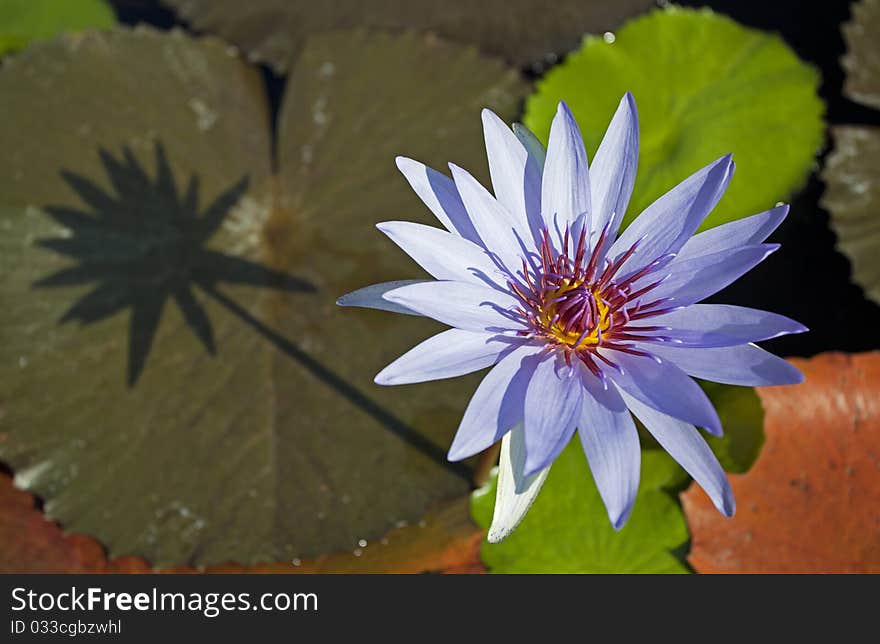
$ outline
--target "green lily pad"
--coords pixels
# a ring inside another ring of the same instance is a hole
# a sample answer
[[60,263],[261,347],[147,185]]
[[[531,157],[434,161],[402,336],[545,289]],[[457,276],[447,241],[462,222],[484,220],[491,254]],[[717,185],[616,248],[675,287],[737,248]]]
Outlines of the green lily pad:
[[115,15],[106,0],[3,0],[0,4],[0,55],[23,48],[33,41],[50,39],[63,31],[79,31],[90,27],[101,28],[110,28],[115,22]]
[[[612,528],[592,477],[579,441],[575,438],[555,461],[538,497],[518,528],[506,540],[496,544],[482,543],[481,558],[492,573],[687,573],[688,569],[673,552],[688,541],[688,531],[680,505],[665,488],[679,486],[680,467],[663,451],[643,449],[641,482],[633,513],[627,524],[618,532]],[[471,512],[478,524],[485,528],[490,525],[494,505],[497,476],[494,471],[489,483],[472,494]]]
[[278,71],[285,71],[297,55],[308,34],[344,28],[364,27],[394,31],[409,29],[431,32],[454,41],[476,45],[484,52],[501,56],[516,64],[552,62],[557,55],[573,48],[585,32],[600,33],[614,28],[624,19],[648,9],[653,4],[653,0],[558,0],[550,6],[540,0],[487,0],[480,2],[465,0],[448,0],[439,3],[433,0],[376,0],[369,2],[351,0],[317,3],[309,0],[165,0],[199,30],[218,34],[239,46],[256,60],[269,63]]
[[705,381],[699,382],[719,414],[724,433],[721,437],[705,435],[707,441],[725,471],[733,473],[742,473],[748,471],[757,459],[765,439],[763,428],[764,418],[764,411],[759,398],[754,388],[728,385]]
[[875,302],[880,303],[880,224],[880,128],[867,126],[838,126],[832,128],[833,150],[828,156],[822,174],[826,189],[821,199],[821,205],[831,213],[830,223],[837,237],[837,248],[848,257],[852,266],[852,279],[863,288],[865,295]]
[[[764,428],[764,410],[755,388],[728,385],[706,381],[698,381],[718,413],[723,429],[723,435],[719,437],[703,433],[705,439],[725,471],[732,473],[746,473],[758,458],[765,439]],[[666,482],[666,488],[677,491],[688,485],[691,480],[689,476],[683,469],[676,465],[677,474]],[[635,419],[644,449],[663,450],[638,419]]]
[[844,92],[854,100],[869,106],[880,108],[880,35],[880,0],[863,0],[852,5],[852,20],[844,25],[842,29],[847,46],[847,52],[841,61],[846,72],[846,78],[844,84]]
[[411,154],[432,162],[454,157],[475,168],[483,164],[478,106],[489,105],[509,119],[526,89],[515,73],[468,50],[415,37],[340,33],[310,38],[289,81],[279,129],[279,172],[273,175],[268,109],[261,77],[221,41],[141,29],[86,33],[30,47],[0,68],[1,142],[6,152],[0,160],[0,239],[3,275],[0,300],[6,313],[0,326],[0,458],[12,465],[17,485],[44,498],[46,514],[70,531],[95,535],[114,555],[139,554],[158,566],[292,560],[357,547],[358,540],[376,538],[401,521],[417,520],[433,501],[462,494],[469,488],[469,469],[446,463],[445,450],[474,382],[459,381],[393,391],[372,385],[373,373],[440,326],[421,318],[337,308],[337,295],[365,283],[420,275],[412,263],[374,232],[373,223],[387,218],[429,218],[394,165],[394,153]]
[[525,124],[545,142],[558,101],[567,101],[582,128],[589,154],[594,153],[623,93],[631,90],[637,102],[641,129],[641,149],[637,179],[624,224],[630,222],[647,205],[695,171],[724,154],[732,151],[738,169],[724,198],[703,223],[704,229],[767,209],[801,186],[815,163],[815,156],[823,142],[823,105],[817,95],[819,76],[815,69],[802,62],[778,36],[750,29],[708,10],[690,10],[672,7],[629,21],[612,38],[586,37],[581,48],[539,81],[537,91],[526,102]]
[[[630,521],[618,532],[612,529],[578,439],[573,440],[553,465],[547,480],[522,523],[512,535],[499,544],[482,543],[481,559],[492,572],[523,573],[679,573],[688,572],[679,555],[689,536],[676,494],[690,483],[689,476],[651,437],[639,424],[643,447],[640,487]],[[747,471],[755,461],[764,441],[762,405],[754,389],[700,382],[721,417],[724,437],[704,436],[726,471],[739,473]],[[473,493],[471,507],[473,518],[485,529],[491,524],[497,478],[494,472],[487,485]]]

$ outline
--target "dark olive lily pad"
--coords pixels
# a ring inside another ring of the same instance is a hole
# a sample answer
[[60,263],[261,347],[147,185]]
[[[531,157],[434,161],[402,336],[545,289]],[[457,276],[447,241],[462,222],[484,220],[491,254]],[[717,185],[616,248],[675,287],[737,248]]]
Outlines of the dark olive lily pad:
[[865,295],[880,304],[880,128],[864,126],[839,126],[832,128],[834,147],[827,160],[821,176],[827,185],[820,204],[831,213],[831,224],[837,236],[837,246],[850,260],[853,272],[852,279],[864,289]]
[[852,20],[844,25],[842,30],[847,44],[847,52],[841,61],[847,73],[844,85],[844,92],[854,100],[876,108],[880,108],[880,0],[863,0],[852,5]]
[[653,0],[558,0],[550,4],[537,0],[447,0],[441,3],[434,0],[335,0],[331,2],[316,2],[308,0],[165,0],[199,30],[218,34],[240,46],[256,60],[269,63],[279,71],[285,71],[294,59],[308,34],[342,28],[364,27],[396,31],[406,29],[431,32],[454,41],[478,46],[482,51],[500,56],[517,64],[544,62],[573,48],[584,33],[600,33],[614,28],[624,19],[647,9],[653,4]]
[[[820,203],[831,212],[830,223],[837,236],[837,246],[848,258],[852,266],[852,278],[874,302],[880,303],[880,200],[880,128],[867,126],[841,126],[832,128],[833,150],[828,157],[822,175],[827,187]],[[880,109],[880,3],[876,0],[864,0],[853,5],[853,20],[842,27],[848,50],[842,61],[847,74],[843,91],[855,100]]]
[[457,47],[419,38],[342,33],[309,39],[293,72],[280,124],[279,176],[272,176],[268,110],[260,75],[220,41],[136,29],[69,37],[29,48],[0,69],[0,144],[0,254],[4,276],[0,297],[5,312],[0,330],[0,457],[14,468],[17,485],[44,497],[46,513],[70,531],[95,535],[114,554],[139,554],[158,565],[293,560],[356,547],[359,540],[383,535],[400,520],[417,520],[431,502],[467,491],[469,470],[447,464],[443,455],[473,383],[466,380],[390,391],[372,385],[372,374],[437,327],[419,318],[335,307],[338,294],[369,282],[421,276],[415,267],[372,229],[375,222],[390,218],[428,218],[393,164],[396,152],[483,166],[478,106],[492,106],[508,119],[525,91],[519,79],[500,64]]

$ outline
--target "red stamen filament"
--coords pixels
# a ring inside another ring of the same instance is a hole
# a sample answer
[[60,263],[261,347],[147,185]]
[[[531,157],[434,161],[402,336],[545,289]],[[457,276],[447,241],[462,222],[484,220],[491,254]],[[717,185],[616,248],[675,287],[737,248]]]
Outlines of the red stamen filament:
[[[510,288],[523,305],[516,313],[529,325],[530,330],[519,333],[545,340],[548,348],[561,348],[569,365],[573,355],[579,358],[593,374],[601,378],[601,370],[595,360],[599,360],[616,369],[621,368],[606,356],[597,352],[600,347],[646,357],[651,354],[637,348],[633,343],[670,341],[669,337],[661,334],[669,328],[662,326],[631,326],[633,322],[674,310],[670,298],[661,298],[644,305],[639,298],[653,290],[665,280],[664,276],[636,289],[638,281],[665,267],[674,256],[667,254],[615,281],[616,275],[637,250],[641,239],[613,260],[602,258],[609,230],[607,225],[591,250],[587,230],[583,229],[573,238],[570,227],[565,228],[558,251],[554,245],[546,228],[541,231],[540,266],[523,258],[521,284],[511,280]],[[597,270],[601,261],[603,268],[597,277]]]

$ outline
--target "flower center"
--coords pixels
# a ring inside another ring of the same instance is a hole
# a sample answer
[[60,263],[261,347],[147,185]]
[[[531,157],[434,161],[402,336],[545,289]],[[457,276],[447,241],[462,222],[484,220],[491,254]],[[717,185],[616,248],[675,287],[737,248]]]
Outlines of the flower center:
[[608,228],[599,237],[593,250],[588,248],[587,230],[580,230],[573,242],[568,228],[565,232],[558,251],[551,242],[548,231],[543,229],[540,256],[536,254],[523,258],[521,280],[508,283],[522,304],[516,313],[527,323],[528,328],[519,334],[545,340],[548,346],[564,350],[567,362],[575,355],[594,370],[594,358],[609,363],[607,358],[595,351],[599,346],[630,353],[645,355],[634,343],[647,340],[664,341],[669,339],[657,333],[665,331],[667,327],[647,326],[638,322],[671,310],[668,299],[645,297],[664,280],[652,281],[648,276],[662,268],[672,259],[672,255],[665,255],[629,275],[619,277],[617,273],[636,250],[638,242],[612,261],[604,258],[604,248]]
[[567,277],[562,279],[558,285],[550,284],[544,298],[544,306],[539,308],[538,319],[547,336],[573,349],[598,345],[601,341],[602,333],[606,334],[611,327],[613,318],[611,308],[600,292],[592,290],[590,284]]

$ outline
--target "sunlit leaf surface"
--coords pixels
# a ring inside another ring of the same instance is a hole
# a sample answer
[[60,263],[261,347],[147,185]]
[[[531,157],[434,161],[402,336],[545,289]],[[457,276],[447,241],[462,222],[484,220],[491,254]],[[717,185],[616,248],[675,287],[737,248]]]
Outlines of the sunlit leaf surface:
[[746,28],[728,18],[705,10],[688,10],[672,7],[630,21],[611,38],[587,37],[580,49],[547,74],[527,102],[525,123],[545,142],[558,101],[565,100],[576,115],[591,159],[622,95],[631,90],[637,102],[641,129],[641,151],[635,190],[624,223],[628,223],[651,202],[692,173],[726,153],[732,152],[738,168],[726,195],[702,225],[707,228],[773,207],[804,183],[823,140],[822,104],[816,93],[820,75],[800,60],[778,36]]
[[[673,552],[687,541],[688,535],[681,508],[672,495],[665,488],[679,485],[681,469],[663,451],[643,450],[641,484],[631,519],[619,532],[612,528],[592,477],[579,441],[575,438],[556,460],[538,497],[519,527],[505,540],[497,544],[484,543],[480,552],[483,561],[492,573],[685,573],[687,569]],[[487,485],[473,493],[472,513],[479,524],[487,529],[490,523],[495,500],[496,480],[494,474]]]
[[[688,572],[682,563],[680,546],[688,539],[680,508],[673,495],[691,480],[683,469],[671,459],[639,424],[642,446],[641,486],[631,517],[620,533],[613,531],[593,480],[579,441],[575,439],[552,466],[551,472],[534,505],[514,533],[500,544],[483,544],[481,554],[484,564],[493,572],[529,573],[582,572],[628,572],[639,573]],[[746,472],[756,459],[763,443],[763,410],[754,389],[701,382],[717,410],[724,428],[724,437],[704,436],[726,471]],[[494,475],[489,484],[472,495],[472,511],[475,519],[485,528],[490,524],[496,488]]]
[[653,4],[653,0],[557,0],[550,5],[540,0],[447,0],[441,3],[434,0],[335,0],[331,3],[302,0],[166,0],[167,4],[177,8],[180,14],[200,30],[218,34],[240,46],[255,59],[269,63],[282,72],[286,70],[296,56],[307,36],[312,33],[359,26],[396,31],[403,29],[431,32],[448,39],[478,46],[482,51],[501,56],[517,64],[554,62],[556,56],[573,48],[584,33],[600,33],[618,26],[622,20],[647,9]]
[[115,22],[115,15],[106,0],[3,0],[0,4],[0,54],[23,48],[32,41],[49,39],[64,31],[78,31],[89,27],[104,28],[112,26]]
[[706,439],[725,471],[738,473],[747,471],[757,459],[764,441],[763,423],[765,414],[754,388],[728,385],[705,381],[700,383],[719,415],[725,433],[720,437],[705,435]]
[[271,176],[271,146],[263,79],[222,42],[140,29],[88,34],[28,48],[0,69],[1,142],[6,152],[0,162],[0,208],[3,320],[0,332],[1,459],[12,465],[17,485],[44,497],[46,514],[72,532],[94,535],[115,555],[140,554],[156,565],[286,561],[356,548],[360,540],[384,535],[400,520],[417,521],[432,501],[466,493],[470,470],[445,462],[445,450],[474,382],[462,381],[391,391],[372,385],[373,374],[437,326],[415,317],[339,309],[333,302],[342,292],[373,281],[421,276],[415,266],[374,231],[373,223],[387,218],[429,219],[394,166],[394,154],[407,153],[434,164],[453,158],[474,169],[483,166],[478,106],[489,105],[509,119],[525,88],[504,66],[460,48],[422,39],[347,33],[316,37],[304,46],[282,110],[278,148],[281,178]]

